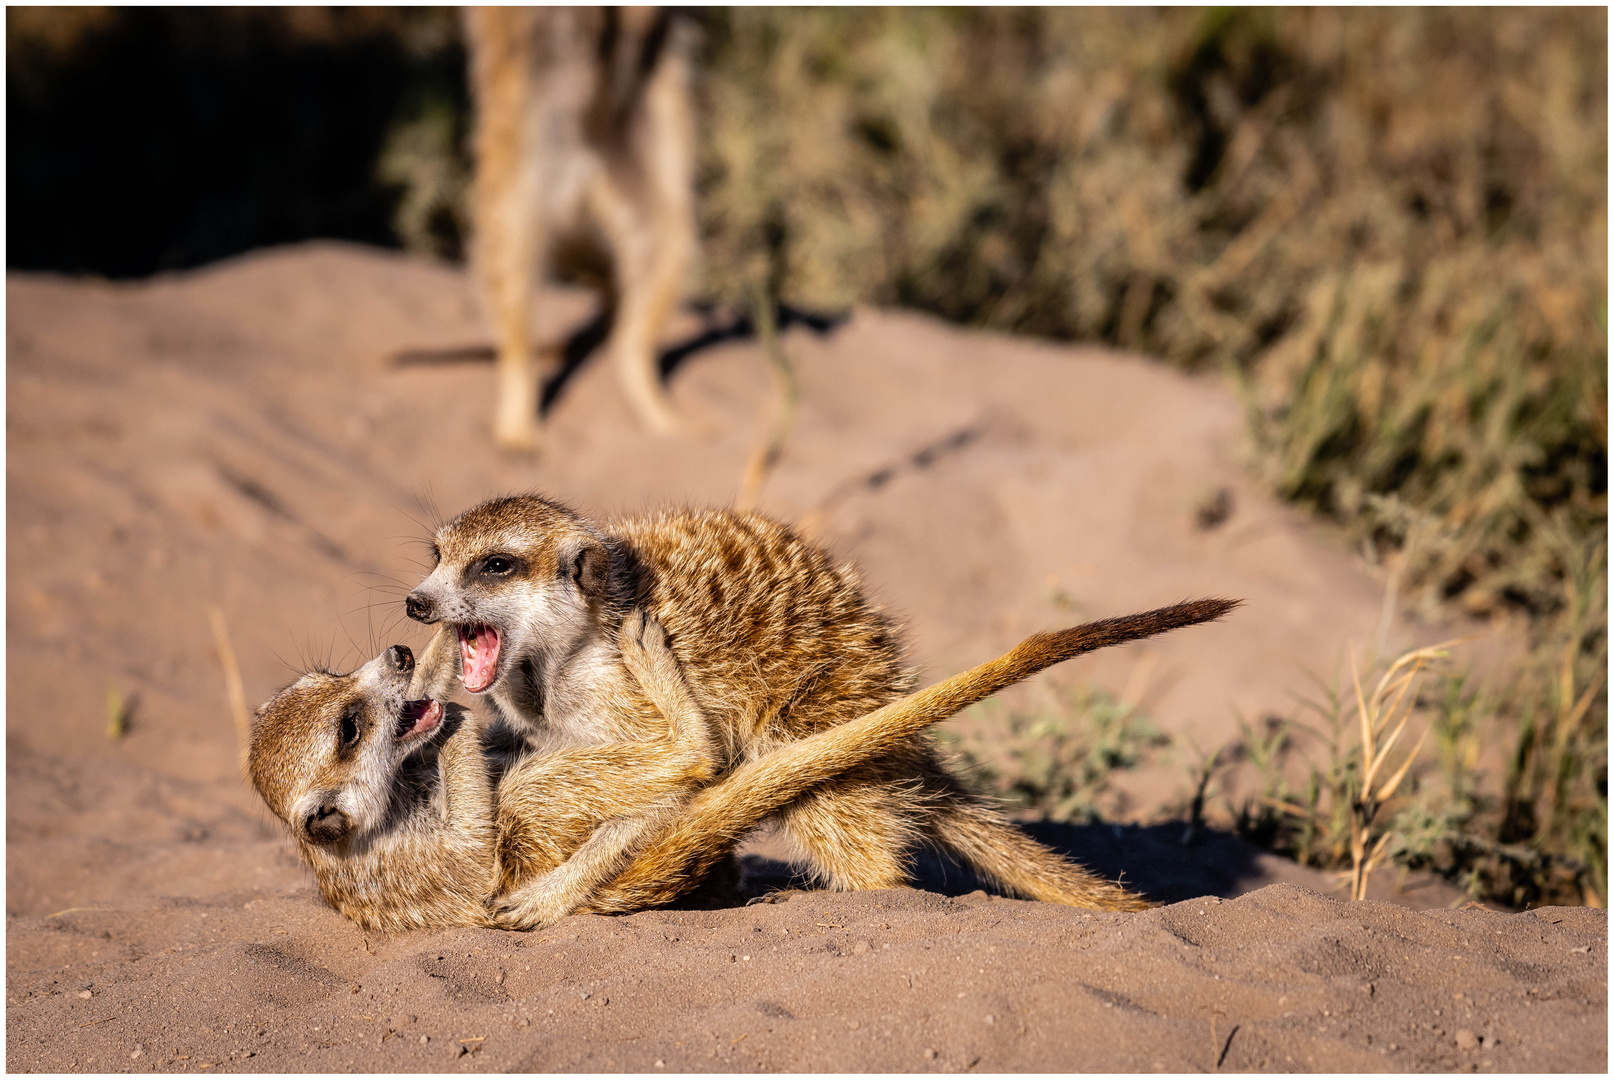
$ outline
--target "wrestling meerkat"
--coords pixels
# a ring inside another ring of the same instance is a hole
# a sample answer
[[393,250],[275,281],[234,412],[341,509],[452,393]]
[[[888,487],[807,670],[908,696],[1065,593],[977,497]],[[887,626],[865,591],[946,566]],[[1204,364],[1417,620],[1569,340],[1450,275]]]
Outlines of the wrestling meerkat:
[[277,817],[289,828],[303,860],[314,872],[326,902],[367,928],[385,930],[486,923],[483,902],[495,884],[493,798],[475,724],[464,722],[463,711],[408,694],[414,656],[397,645],[345,676],[316,670],[305,675],[256,710],[249,751],[249,770],[254,786]]
[[[474,723],[422,692],[437,682],[432,666],[443,658],[435,640],[418,670],[408,649],[397,645],[349,675],[312,672],[275,696],[257,713],[250,756],[252,781],[278,817],[289,826],[328,903],[367,928],[382,930],[496,924],[485,907],[490,895],[510,891],[540,875],[605,872],[607,884],[594,890],[577,910],[619,914],[670,902],[697,885],[747,831],[803,794],[884,756],[928,726],[1040,670],[1081,653],[1160,632],[1163,613],[1150,612],[1032,636],[1011,652],[858,718],[780,747],[679,803],[658,795],[654,770],[700,769],[710,735],[655,621],[630,611],[620,632],[623,662],[666,716],[662,742],[585,748],[527,756],[502,771]],[[658,825],[636,851],[623,850],[613,828],[623,812],[644,812],[633,792],[661,799]],[[1145,907],[1136,897],[1115,907]]]
[[471,263],[496,328],[498,389],[494,437],[503,447],[530,451],[537,443],[540,382],[559,365],[552,348],[542,365],[533,356],[532,307],[545,265],[552,261],[604,272],[612,324],[605,350],[615,364],[630,403],[646,427],[667,434],[685,427],[662,387],[655,346],[697,250],[694,205],[694,141],[688,58],[691,28],[667,11],[653,8],[489,7],[466,10],[470,92],[474,105]]
[[[618,659],[618,627],[625,612],[641,606],[664,626],[696,703],[716,733],[715,774],[887,705],[911,686],[894,625],[867,601],[851,566],[834,567],[825,553],[768,518],[717,511],[687,511],[598,523],[536,495],[489,500],[440,527],[434,541],[435,568],[406,601],[407,614],[421,622],[445,622],[460,639],[460,675],[467,691],[486,696],[502,721],[554,746],[644,739],[643,708],[623,708],[637,693]],[[915,737],[784,807],[778,819],[820,880],[837,889],[887,888],[904,884],[909,853],[922,841],[940,845],[1005,890],[1036,899],[1096,908],[1131,908],[1139,899],[1038,845],[952,778],[927,740]],[[507,926],[547,922],[578,907],[583,883],[572,880],[568,892],[539,881],[514,889],[504,901]],[[1217,618],[1235,602],[1208,599],[1138,616],[1155,633]],[[623,844],[637,834],[624,822]]]
[[[541,831],[554,857],[547,863],[534,856],[530,839],[523,845],[523,872],[542,873],[571,858],[599,873],[592,853],[603,848],[608,858],[619,858],[619,845],[609,842],[612,819],[676,810],[675,799],[661,794],[709,776],[709,732],[692,703],[659,628],[635,612],[622,637],[622,660],[649,702],[664,709],[656,739],[569,750],[537,760],[499,781],[511,764],[483,742],[486,732],[458,708],[430,695],[444,658],[433,642],[418,668],[409,649],[395,645],[346,676],[320,671],[308,673],[259,708],[252,731],[248,766],[254,785],[276,816],[287,825],[329,904],[364,926],[384,930],[456,925],[491,925],[485,904],[500,880],[495,782],[519,790],[512,803],[542,819],[521,830],[523,838]],[[649,801],[635,796],[649,789],[609,781],[644,773],[663,781]],[[603,869],[609,878],[624,867],[619,861]]]

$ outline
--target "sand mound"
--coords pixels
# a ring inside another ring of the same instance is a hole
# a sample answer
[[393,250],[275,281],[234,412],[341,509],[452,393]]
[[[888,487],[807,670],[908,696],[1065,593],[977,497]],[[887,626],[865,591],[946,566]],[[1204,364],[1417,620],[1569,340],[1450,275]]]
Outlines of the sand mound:
[[[791,892],[775,903],[575,918],[534,936],[475,930],[370,939],[321,904],[287,843],[243,780],[209,617],[222,612],[254,704],[312,659],[347,665],[391,642],[424,643],[397,600],[418,577],[424,500],[450,513],[494,492],[539,488],[596,513],[731,498],[766,416],[770,377],[754,345],[686,316],[676,333],[709,340],[673,373],[674,397],[720,430],[710,441],[664,442],[637,431],[605,366],[586,363],[558,399],[540,459],[503,459],[488,444],[492,367],[473,361],[392,365],[398,350],[452,350],[486,341],[464,275],[448,267],[337,245],[303,245],[127,287],[20,274],[8,278],[8,1066],[14,1070],[347,1069],[1461,1069],[1601,1071],[1605,1061],[1606,922],[1602,912],[1554,909],[1520,915],[1441,910],[1455,894],[1440,882],[1376,883],[1397,904],[1324,899],[1333,881],[1215,834],[1185,849],[1178,828],[1039,828],[1039,836],[1173,904],[1135,917],[1099,915],[975,894],[958,869],[928,864],[918,889],[851,895]],[[1032,630],[1209,593],[1247,598],[1237,618],[1077,662],[1059,676],[1130,689],[1162,726],[1214,747],[1232,735],[1235,716],[1286,710],[1308,671],[1330,673],[1348,640],[1403,645],[1428,634],[1382,617],[1382,585],[1303,518],[1263,497],[1241,468],[1237,406],[1219,388],[1130,357],[967,333],[919,316],[861,311],[832,333],[788,332],[805,390],[800,423],[764,505],[785,518],[818,513],[826,536],[910,624],[915,660],[936,677],[1001,651]],[[765,837],[748,848],[753,896],[790,880]],[[1167,800],[1182,777],[1142,776],[1131,793],[1140,812]],[[108,689],[134,701],[128,735],[106,738]],[[557,321],[586,319],[588,298],[559,293],[544,302]],[[1224,489],[1231,515],[1207,530],[1195,511]]]

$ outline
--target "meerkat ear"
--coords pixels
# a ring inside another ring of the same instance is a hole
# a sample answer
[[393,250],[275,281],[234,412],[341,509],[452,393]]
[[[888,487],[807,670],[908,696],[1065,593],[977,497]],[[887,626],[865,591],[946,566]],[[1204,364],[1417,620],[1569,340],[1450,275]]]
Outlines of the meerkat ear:
[[605,546],[591,539],[578,541],[577,546],[563,556],[561,563],[563,573],[570,577],[582,593],[592,601],[603,599],[610,571],[610,555]]

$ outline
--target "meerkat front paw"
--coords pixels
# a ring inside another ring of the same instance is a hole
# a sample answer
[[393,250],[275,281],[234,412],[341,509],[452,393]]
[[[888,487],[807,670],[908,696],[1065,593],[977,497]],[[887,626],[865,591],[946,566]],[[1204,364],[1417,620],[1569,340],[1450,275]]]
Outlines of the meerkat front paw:
[[497,928],[516,931],[533,931],[552,925],[571,913],[572,906],[564,897],[534,889],[530,889],[504,897],[491,899],[486,904],[492,922]]
[[459,679],[460,665],[460,648],[457,631],[446,624],[440,627],[417,659],[408,695],[414,699],[427,698],[442,699],[452,692]]
[[676,658],[669,648],[664,628],[656,618],[639,608],[634,608],[624,618],[619,635],[619,646],[625,667],[654,700],[660,695],[669,696],[682,690],[682,675]]

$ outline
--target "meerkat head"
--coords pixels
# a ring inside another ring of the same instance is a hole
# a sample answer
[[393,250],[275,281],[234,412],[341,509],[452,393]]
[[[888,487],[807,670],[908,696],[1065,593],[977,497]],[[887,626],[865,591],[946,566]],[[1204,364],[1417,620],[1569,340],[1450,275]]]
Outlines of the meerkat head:
[[495,499],[468,510],[439,529],[433,540],[434,569],[406,599],[406,614],[420,622],[450,624],[459,636],[461,682],[470,693],[488,692],[518,664],[543,664],[549,658],[568,654],[578,640],[596,631],[604,613],[612,609],[621,554],[588,520],[564,507],[533,495]]
[[305,843],[328,846],[367,835],[385,821],[399,767],[443,730],[444,705],[429,697],[409,699],[415,661],[408,647],[394,646],[346,676],[322,671],[308,673],[258,709],[252,732],[248,766],[254,784],[273,812]]

